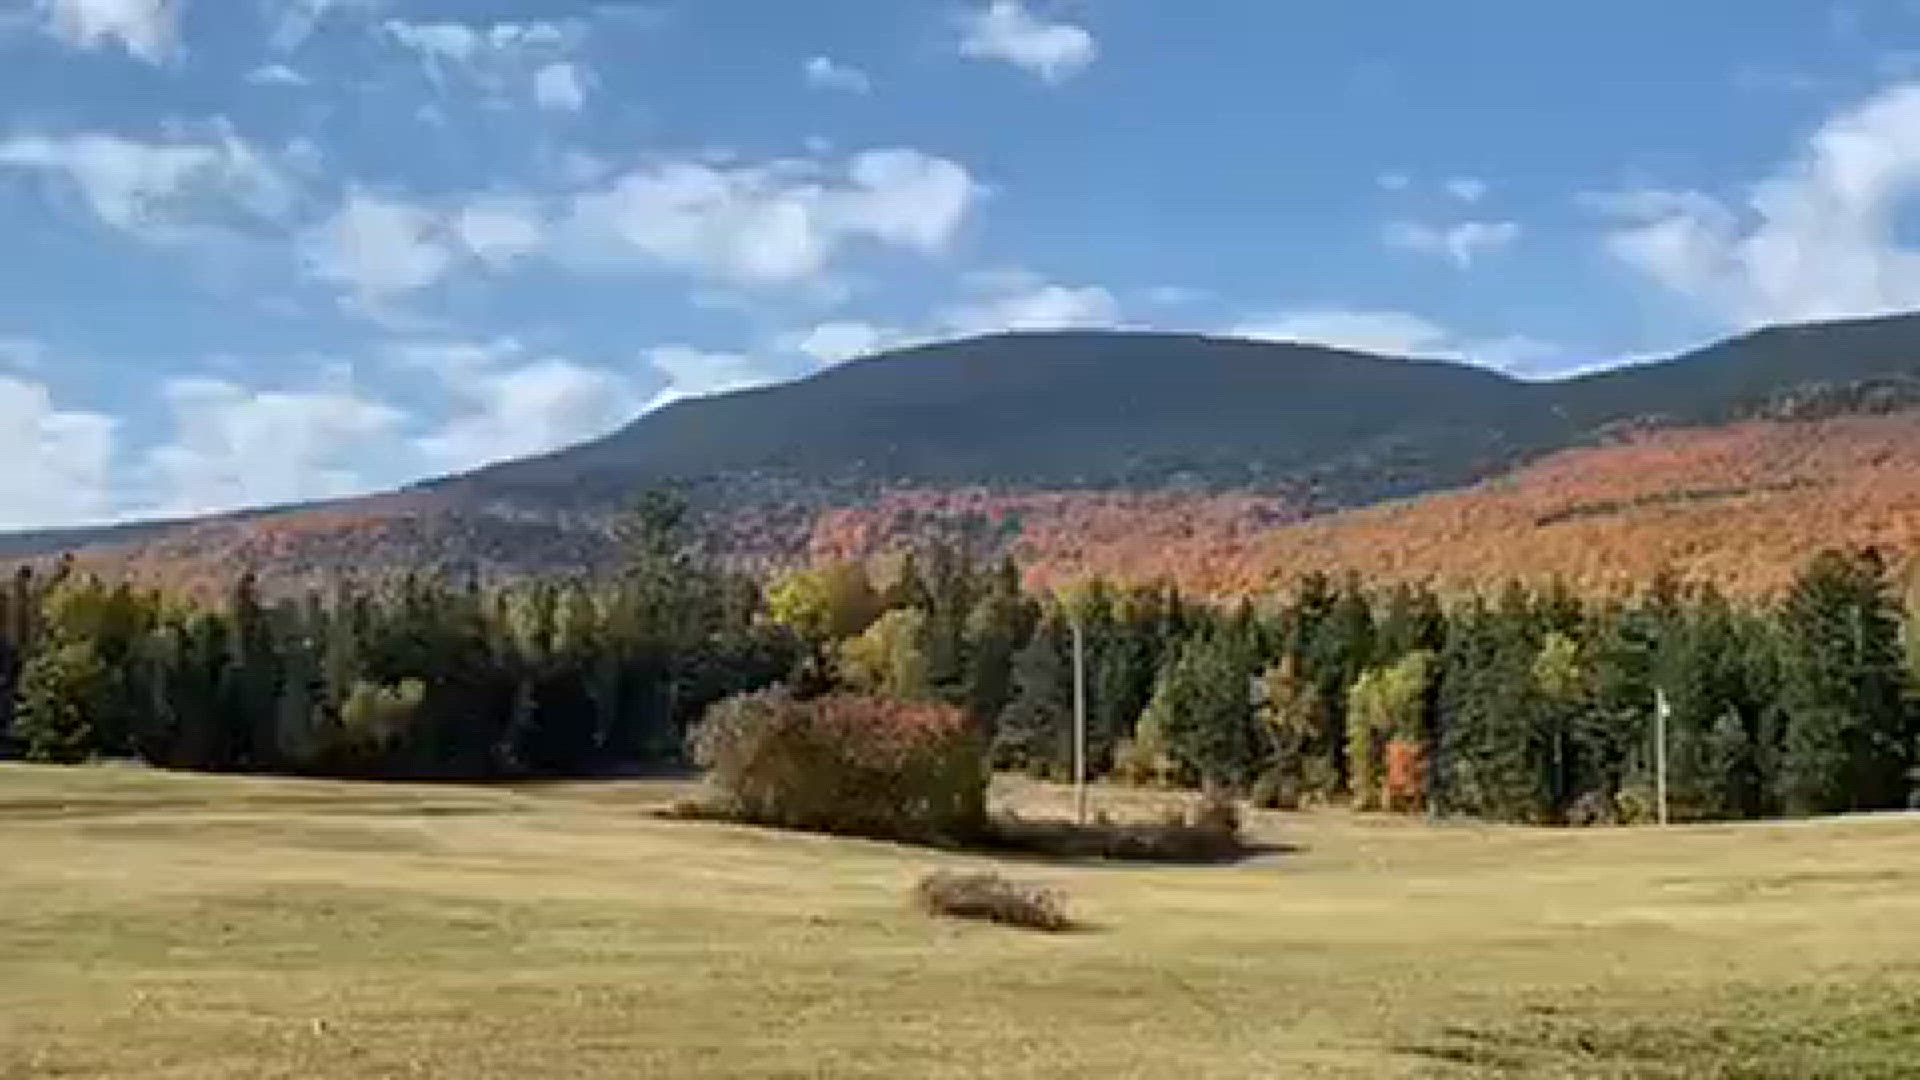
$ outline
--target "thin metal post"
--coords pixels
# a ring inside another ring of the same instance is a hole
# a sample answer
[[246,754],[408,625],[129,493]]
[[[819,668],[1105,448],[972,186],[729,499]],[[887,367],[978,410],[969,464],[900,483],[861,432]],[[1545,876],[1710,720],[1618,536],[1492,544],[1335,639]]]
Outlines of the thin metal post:
[[1667,789],[1667,727],[1669,712],[1669,704],[1663,689],[1656,688],[1656,745],[1655,749],[1656,765],[1656,792],[1658,823],[1664,827],[1669,821]]
[[1087,818],[1086,753],[1086,707],[1083,628],[1076,617],[1072,622],[1073,638],[1074,699],[1074,765],[1076,812],[1078,823],[1084,826]]

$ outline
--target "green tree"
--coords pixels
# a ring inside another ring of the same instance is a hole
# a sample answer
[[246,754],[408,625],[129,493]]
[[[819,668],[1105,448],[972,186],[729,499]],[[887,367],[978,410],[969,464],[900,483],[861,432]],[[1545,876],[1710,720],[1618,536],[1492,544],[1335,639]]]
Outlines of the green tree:
[[1239,786],[1249,783],[1262,761],[1249,692],[1251,671],[1230,635],[1215,631],[1193,635],[1162,673],[1141,724],[1157,726],[1165,735],[1169,754],[1186,782],[1216,782]]
[[1065,615],[1056,608],[1045,612],[1026,645],[1015,655],[1011,669],[1012,695],[997,724],[993,746],[994,763],[1000,767],[1021,769],[1037,775],[1066,776],[1070,768],[1073,706],[1069,636]]
[[109,696],[110,675],[92,642],[82,640],[55,645],[35,654],[25,665],[20,677],[18,711],[14,723],[30,760],[70,764],[87,759],[99,751],[96,723]]
[[1781,611],[1786,719],[1781,780],[1784,805],[1795,813],[1895,808],[1907,803],[1914,736],[1907,706],[1898,620],[1884,564],[1875,551],[1846,553],[1830,551],[1819,554],[1793,584]]

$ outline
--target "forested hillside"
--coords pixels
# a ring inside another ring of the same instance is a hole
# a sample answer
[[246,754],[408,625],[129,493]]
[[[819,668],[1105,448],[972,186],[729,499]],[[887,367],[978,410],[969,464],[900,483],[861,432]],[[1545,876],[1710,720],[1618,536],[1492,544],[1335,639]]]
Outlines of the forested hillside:
[[[1776,586],[1799,565],[1804,534],[1908,545],[1899,463],[1910,454],[1911,428],[1896,415],[1920,402],[1920,315],[1761,331],[1666,361],[1556,382],[1526,383],[1466,365],[1376,357],[1322,348],[1166,334],[1083,332],[1003,335],[920,347],[848,363],[800,382],[671,404],[596,442],[376,497],[185,523],[3,538],[0,553],[28,557],[81,548],[88,566],[149,581],[217,589],[235,564],[256,568],[269,589],[324,584],[344,569],[365,576],[439,565],[514,577],[609,566],[617,553],[607,529],[628,495],[641,486],[670,485],[691,500],[708,550],[744,570],[830,557],[873,557],[935,537],[1020,559],[1038,581],[1068,581],[1094,572],[1137,580],[1170,575],[1197,591],[1243,592],[1302,565],[1469,579],[1484,572],[1547,568],[1596,586],[1671,559],[1737,589]],[[1750,507],[1791,527],[1744,530],[1724,516]],[[1392,508],[1343,518],[1340,512],[1385,502]],[[1513,507],[1507,477],[1525,493]]]
[[[1591,601],[1566,588],[1489,580],[1480,595],[1447,599],[1431,589],[1308,573],[1252,603],[1203,603],[1169,584],[1088,584],[1063,592],[1028,592],[1013,563],[979,564],[954,547],[932,544],[875,578],[855,562],[752,578],[719,569],[688,542],[682,507],[660,495],[623,523],[619,567],[602,577],[502,585],[425,573],[272,603],[243,575],[216,601],[196,601],[101,581],[66,565],[47,576],[24,569],[0,598],[0,702],[13,748],[49,762],[127,755],[175,768],[349,776],[572,776],[682,761],[686,735],[716,701],[773,686],[843,712],[822,719],[854,753],[885,759],[901,745],[885,725],[924,715],[893,706],[940,706],[973,734],[977,763],[1060,778],[1073,762],[1071,627],[1087,640],[1088,759],[1095,774],[1155,786],[1219,785],[1273,806],[1343,799],[1364,810],[1437,810],[1549,824],[1644,820],[1651,812],[1655,700],[1669,698],[1672,808],[1680,818],[1731,818],[1905,806],[1913,795],[1920,667],[1902,645],[1911,617],[1877,551],[1827,552],[1809,560],[1777,601],[1742,601],[1659,574],[1614,601]],[[777,766],[808,773],[804,757]]]

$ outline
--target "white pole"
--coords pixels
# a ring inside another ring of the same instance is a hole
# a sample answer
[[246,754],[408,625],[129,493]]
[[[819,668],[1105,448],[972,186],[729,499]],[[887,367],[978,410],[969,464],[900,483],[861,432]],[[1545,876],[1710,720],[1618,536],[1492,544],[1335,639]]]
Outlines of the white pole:
[[1083,629],[1077,617],[1073,622],[1074,711],[1074,765],[1076,812],[1078,824],[1085,826],[1087,814],[1086,764],[1086,709]]
[[1656,791],[1658,822],[1664,827],[1669,822],[1667,790],[1667,737],[1666,733],[1669,711],[1669,704],[1663,689],[1656,688]]

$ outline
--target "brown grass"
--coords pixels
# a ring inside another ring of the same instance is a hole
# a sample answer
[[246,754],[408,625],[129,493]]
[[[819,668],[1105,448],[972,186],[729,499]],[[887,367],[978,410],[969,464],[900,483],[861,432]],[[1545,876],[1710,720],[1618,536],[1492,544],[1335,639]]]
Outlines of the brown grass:
[[[1562,831],[1420,822],[1331,811],[1247,815],[1249,839],[1301,849],[1219,866],[1049,865],[1042,875],[1098,933],[1025,935],[965,921],[928,919],[901,901],[930,869],[1029,876],[1033,863],[716,824],[659,821],[647,811],[689,793],[685,785],[631,782],[481,789],[181,776],[118,768],[59,770],[0,765],[0,1078],[502,1077],[1672,1077],[1897,1077],[1920,1059],[1920,821],[1904,815],[1804,823]],[[1003,781],[996,802],[1035,817],[1070,815],[1071,797],[1059,788]],[[1185,798],[1099,789],[1096,804],[1112,816],[1152,817]]]

